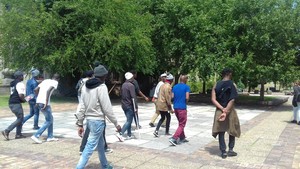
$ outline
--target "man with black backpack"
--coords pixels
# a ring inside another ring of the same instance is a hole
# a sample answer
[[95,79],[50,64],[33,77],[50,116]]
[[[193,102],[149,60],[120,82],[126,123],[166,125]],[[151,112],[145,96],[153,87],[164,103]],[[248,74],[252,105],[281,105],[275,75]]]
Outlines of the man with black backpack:
[[300,82],[295,82],[295,84],[293,88],[294,90],[294,94],[292,102],[293,108],[293,120],[290,122],[294,123],[298,123],[296,124],[300,125],[300,88],[299,84]]

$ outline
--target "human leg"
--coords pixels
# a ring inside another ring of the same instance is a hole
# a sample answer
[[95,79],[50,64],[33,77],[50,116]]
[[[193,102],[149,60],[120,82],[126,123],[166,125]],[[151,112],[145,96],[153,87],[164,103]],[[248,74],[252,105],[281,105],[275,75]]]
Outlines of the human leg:
[[131,134],[131,126],[133,119],[135,116],[133,111],[130,107],[129,109],[124,109],[124,112],[126,116],[126,120],[127,119],[124,125],[123,126],[121,132],[123,136],[126,130],[127,132],[127,134],[130,138]]
[[152,127],[150,124],[152,123],[153,125],[153,127],[156,120],[160,114],[161,113],[157,110],[156,110],[152,117],[150,123],[148,124]]
[[[46,106],[46,108],[45,109],[41,109],[44,107],[44,104],[40,104],[38,105],[40,110],[44,115],[45,117],[45,121],[41,128],[33,135],[37,138],[39,138],[42,134],[53,122],[53,117],[51,112],[51,108],[49,111],[49,107],[51,106]],[[49,137],[49,132],[48,135]]]
[[237,153],[233,151],[233,150],[235,143],[235,137],[231,135],[229,135],[229,146],[228,144],[229,147],[228,156],[237,156]]
[[166,114],[169,112],[164,111],[160,111],[161,119],[159,121],[153,134],[157,137],[158,137],[158,133],[159,129],[166,117]]
[[38,105],[37,107],[35,103],[33,106],[34,114],[34,128],[32,129],[38,129],[41,127],[38,126],[39,116],[39,110]]
[[226,150],[225,137],[224,139],[225,132],[220,132],[218,133],[219,143],[219,150],[220,148],[222,158],[226,158],[227,156]]
[[169,132],[171,117],[170,113],[168,113],[167,111],[166,116],[166,128],[165,133],[166,135],[170,135]]
[[11,132],[15,127],[16,129],[16,136],[21,135],[22,125],[22,124],[24,117],[23,109],[21,104],[10,104],[9,106],[11,110],[15,115],[18,118],[10,125],[9,125],[5,131],[7,133]]
[[[99,152],[99,151],[104,150],[103,139],[103,135],[104,125],[105,125],[103,120],[87,120],[87,125],[90,130],[90,133],[88,138],[87,143],[82,154],[78,163],[76,167],[78,169],[83,169],[86,165],[90,157],[95,149],[97,145],[99,145],[100,137],[102,140],[102,146],[99,146],[98,148],[98,154]],[[101,152],[100,153],[100,154],[104,154],[103,158],[102,156],[101,158],[105,159],[103,162],[102,160],[100,165],[105,166],[107,165],[107,160],[105,163],[105,160],[106,160],[105,154]],[[99,150],[100,147],[101,148],[101,147],[103,148]]]
[[177,140],[178,138],[183,139],[185,138],[184,129],[185,126],[187,121],[187,111],[185,110],[175,110],[175,114],[178,120],[178,127],[174,135],[173,134],[173,138]]
[[29,103],[29,109],[30,107],[29,114],[25,116],[23,120],[23,124],[29,119],[33,116],[34,116],[34,105],[33,105]]

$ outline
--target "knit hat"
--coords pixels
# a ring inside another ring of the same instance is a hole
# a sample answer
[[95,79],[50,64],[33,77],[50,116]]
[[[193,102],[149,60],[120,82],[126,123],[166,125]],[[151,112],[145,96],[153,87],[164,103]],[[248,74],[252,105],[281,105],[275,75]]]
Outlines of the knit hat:
[[133,76],[133,74],[129,72],[128,72],[124,74],[126,75],[125,76],[126,80],[128,80],[132,78]]
[[17,71],[14,73],[14,77],[17,78],[24,75],[23,74],[21,71]]
[[168,74],[166,78],[168,80],[173,80],[174,78],[172,74]]
[[100,66],[95,67],[94,72],[94,76],[97,77],[103,77],[103,76],[108,74],[108,72],[104,66],[102,65],[98,65]]
[[31,71],[32,77],[36,77],[40,74],[39,70],[35,69]]
[[159,76],[161,77],[167,77],[167,75],[168,74],[164,73]]

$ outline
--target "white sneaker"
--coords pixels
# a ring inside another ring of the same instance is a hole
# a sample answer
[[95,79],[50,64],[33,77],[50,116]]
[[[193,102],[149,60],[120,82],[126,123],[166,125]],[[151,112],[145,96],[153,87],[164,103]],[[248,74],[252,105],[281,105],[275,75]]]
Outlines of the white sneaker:
[[112,153],[113,151],[113,149],[108,148],[104,151],[107,153]]
[[54,138],[47,138],[47,142],[59,141],[58,140],[60,139],[56,138],[52,137]]
[[126,136],[128,137],[124,139],[126,140],[130,140],[134,138],[133,136]]
[[119,140],[120,142],[124,142],[124,140],[123,136],[119,133],[117,133],[116,136]]
[[31,138],[35,143],[40,144],[42,143],[42,141],[38,139],[38,138],[33,135],[32,137],[31,135]]

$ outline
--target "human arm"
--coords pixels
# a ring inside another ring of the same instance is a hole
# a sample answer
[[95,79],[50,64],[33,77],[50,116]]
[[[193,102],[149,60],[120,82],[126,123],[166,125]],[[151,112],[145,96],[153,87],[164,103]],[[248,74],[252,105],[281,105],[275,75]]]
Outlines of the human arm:
[[23,83],[19,82],[18,84],[17,82],[16,89],[18,93],[19,99],[20,97],[21,102],[24,102],[22,103],[26,102],[25,97],[25,91],[26,93],[25,89],[25,85]]
[[174,112],[172,108],[172,89],[170,85],[168,87],[167,85],[165,96],[167,106],[169,111],[172,113]]
[[142,90],[141,92],[140,89],[138,94],[146,100],[144,101],[149,101],[149,98],[145,96],[142,92]]
[[46,101],[43,108],[41,109],[45,109],[47,106],[49,102],[49,99],[50,95],[53,91],[54,90],[56,89],[52,86],[48,88],[50,89],[47,90],[46,97]]
[[216,87],[216,83],[213,87],[211,94],[211,100],[214,105],[223,112],[222,113],[219,117],[218,116],[219,121],[224,121],[228,112],[227,111],[217,100],[216,97],[216,93],[215,89]]

